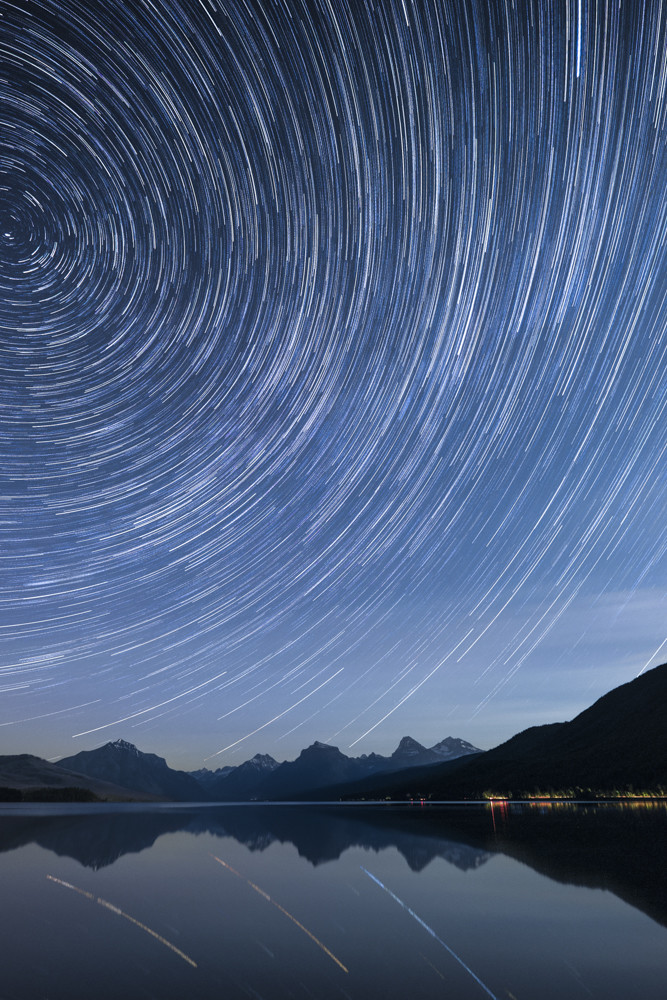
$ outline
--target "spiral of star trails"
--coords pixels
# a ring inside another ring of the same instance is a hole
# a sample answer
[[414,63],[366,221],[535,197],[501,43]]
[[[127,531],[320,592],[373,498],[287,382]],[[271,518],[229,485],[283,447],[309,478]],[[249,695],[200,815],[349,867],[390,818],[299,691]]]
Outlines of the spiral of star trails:
[[[0,721],[53,717],[61,735],[112,733],[118,719],[160,735],[196,733],[201,751],[213,753],[261,730],[269,740],[296,733],[356,742],[436,689],[446,704],[449,678],[482,709],[510,679],[539,668],[540,650],[579,601],[638,600],[664,582],[667,328],[667,7],[658,0],[623,5],[611,0],[352,2],[341,0],[15,0],[0,17],[0,412],[2,495],[0,515]],[[634,653],[638,670],[665,636],[652,633]]]

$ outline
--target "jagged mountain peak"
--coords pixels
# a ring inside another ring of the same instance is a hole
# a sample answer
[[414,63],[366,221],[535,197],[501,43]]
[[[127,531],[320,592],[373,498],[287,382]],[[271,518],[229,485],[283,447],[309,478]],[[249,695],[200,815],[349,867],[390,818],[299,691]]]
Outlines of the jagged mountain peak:
[[430,748],[434,752],[444,756],[463,756],[472,753],[480,753],[480,749],[468,742],[459,738],[448,736]]
[[260,769],[267,770],[273,770],[279,766],[277,761],[269,754],[265,754],[257,753],[248,761],[246,763]]
[[339,754],[341,753],[338,747],[318,741],[315,742],[303,750],[301,752],[300,756],[307,754],[325,752]]
[[123,739],[107,742],[106,747],[113,748],[114,750],[118,750],[130,752],[138,755],[141,753],[135,745]]
[[404,736],[400,741],[397,749],[393,752],[392,757],[395,757],[401,755],[421,753],[427,749],[413,738],[409,736]]

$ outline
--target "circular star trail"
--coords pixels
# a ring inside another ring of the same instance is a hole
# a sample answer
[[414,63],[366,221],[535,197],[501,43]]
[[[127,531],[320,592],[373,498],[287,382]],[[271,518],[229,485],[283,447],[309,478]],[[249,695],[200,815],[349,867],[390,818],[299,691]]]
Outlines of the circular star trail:
[[[0,24],[0,331],[2,462],[2,719],[92,740],[135,729],[212,754],[231,744],[324,736],[348,746],[437,699],[442,719],[456,700],[481,708],[551,662],[540,657],[574,608],[647,602],[664,580],[667,328],[667,59],[667,10],[660,5],[578,0],[485,4],[451,0],[376,3],[132,0],[128,4],[19,1],[5,6]],[[631,652],[638,670],[657,644],[649,633]],[[560,655],[573,660],[584,627],[567,633]]]

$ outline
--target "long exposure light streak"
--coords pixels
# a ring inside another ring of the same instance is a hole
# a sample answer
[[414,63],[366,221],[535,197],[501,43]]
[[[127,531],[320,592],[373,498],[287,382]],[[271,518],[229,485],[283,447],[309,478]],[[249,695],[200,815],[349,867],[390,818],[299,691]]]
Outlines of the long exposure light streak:
[[454,950],[450,948],[422,918],[418,915],[375,876],[362,866],[360,866],[362,871],[381,888],[405,910],[454,958],[475,981],[482,989],[486,994],[495,1000],[500,1000],[482,981]]
[[301,930],[345,973],[349,972],[348,968],[309,930],[295,917],[262,889],[250,880],[246,878],[227,863],[215,855],[211,855],[217,862],[248,885],[263,898],[274,906]]
[[20,0],[3,6],[0,29],[0,723],[12,749],[52,755],[136,728],[195,767],[224,749],[235,758],[253,737],[289,756],[327,732],[384,753],[404,731],[435,741],[436,708],[482,747],[489,723],[502,738],[556,710],[572,714],[655,659],[665,637],[667,402],[667,5],[661,0],[418,0],[123,0]]
[[157,932],[108,901],[68,882],[48,874],[47,879],[73,891],[117,915],[122,917],[154,938],[194,968],[197,968],[197,963],[180,949]]

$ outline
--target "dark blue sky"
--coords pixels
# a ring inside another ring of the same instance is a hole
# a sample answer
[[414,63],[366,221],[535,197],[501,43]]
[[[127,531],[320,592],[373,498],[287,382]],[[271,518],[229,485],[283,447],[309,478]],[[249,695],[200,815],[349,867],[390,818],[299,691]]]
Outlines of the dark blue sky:
[[283,760],[317,738],[351,753],[392,750],[405,732],[430,745],[450,733],[488,748],[530,724],[569,718],[606,691],[665,658],[667,371],[667,10],[659,2],[354,2],[324,0],[89,3],[16,0],[0,22],[0,393],[2,442],[0,748],[57,758],[121,736],[184,767],[238,762],[262,749]]

